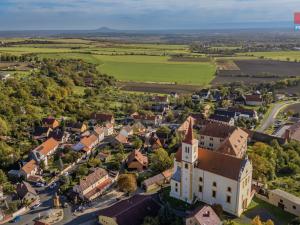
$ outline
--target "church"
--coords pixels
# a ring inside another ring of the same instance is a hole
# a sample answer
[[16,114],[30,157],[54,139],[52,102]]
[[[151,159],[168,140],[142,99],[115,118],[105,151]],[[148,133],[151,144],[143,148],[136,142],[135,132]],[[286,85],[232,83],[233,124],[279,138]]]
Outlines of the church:
[[[170,195],[175,198],[179,199],[190,204],[196,201],[200,201],[210,205],[216,204],[220,204],[225,212],[238,216],[247,208],[251,201],[253,196],[251,189],[252,177],[252,165],[246,154],[245,148],[247,148],[247,134],[239,128],[234,129],[235,127],[230,126],[228,131],[223,127],[214,127],[215,132],[226,131],[227,138],[222,137],[220,145],[216,148],[206,148],[202,140],[199,146],[199,141],[193,137],[193,121],[189,119],[189,124],[188,129],[182,142],[182,146],[178,150],[174,162],[174,169],[171,181],[171,190]],[[200,139],[206,139],[212,142],[209,146],[213,146],[216,138],[212,134],[200,132]],[[210,129],[205,128],[206,131]]]

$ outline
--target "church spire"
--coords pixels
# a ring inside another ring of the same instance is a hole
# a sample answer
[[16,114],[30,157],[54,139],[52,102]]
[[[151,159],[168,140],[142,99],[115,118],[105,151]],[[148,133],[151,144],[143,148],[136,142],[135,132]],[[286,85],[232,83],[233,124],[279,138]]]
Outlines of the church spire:
[[185,136],[185,138],[183,142],[188,144],[192,144],[193,142],[193,122],[192,118],[190,118],[188,130]]

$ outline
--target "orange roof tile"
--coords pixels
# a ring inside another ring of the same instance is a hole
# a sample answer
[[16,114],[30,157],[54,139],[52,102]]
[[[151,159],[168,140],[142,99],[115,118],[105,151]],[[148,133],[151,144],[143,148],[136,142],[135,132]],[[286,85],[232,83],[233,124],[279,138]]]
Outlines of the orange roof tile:
[[46,155],[55,148],[58,147],[59,143],[60,142],[57,142],[54,138],[50,138],[44,142],[40,145],[34,149],[34,150],[39,152],[44,155]]
[[24,165],[21,169],[27,174],[30,174],[33,170],[37,168],[37,164],[35,160],[31,159],[33,160],[31,160]]

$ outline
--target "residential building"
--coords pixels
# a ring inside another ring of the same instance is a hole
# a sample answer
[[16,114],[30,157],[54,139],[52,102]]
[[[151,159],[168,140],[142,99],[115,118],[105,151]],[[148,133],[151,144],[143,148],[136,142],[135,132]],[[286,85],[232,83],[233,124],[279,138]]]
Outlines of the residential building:
[[138,225],[142,224],[145,217],[147,216],[154,217],[157,215],[160,208],[159,200],[157,195],[134,195],[132,198],[126,199],[115,204],[110,207],[103,209],[99,211],[99,223],[104,225]]
[[154,96],[152,100],[157,104],[166,105],[170,104],[169,103],[169,99],[168,95],[163,96],[157,95],[155,96]]
[[39,199],[39,195],[38,195],[33,187],[28,183],[24,181],[20,182],[22,183],[17,184],[16,191],[18,196],[23,202],[26,201],[30,203]]
[[133,133],[133,129],[130,125],[126,125],[128,126],[125,126],[121,129],[120,134],[128,138],[128,137],[133,135],[134,131]]
[[142,182],[142,188],[146,191],[148,192],[149,191],[162,187],[164,184],[169,183],[172,176],[172,170],[174,169],[170,169],[151,177],[147,179]]
[[283,210],[288,212],[294,215],[299,216],[300,214],[300,198],[296,196],[284,191],[279,189],[277,189],[269,191],[268,196],[268,202],[282,209]]
[[193,137],[193,125],[191,120],[190,122],[188,131],[182,143],[182,147],[178,149],[174,162],[174,170],[171,182],[171,196],[191,204],[196,200],[198,200],[208,204],[220,204],[225,212],[238,216],[240,216],[243,211],[245,211],[250,203],[253,196],[251,191],[252,175],[252,165],[247,156],[240,158],[228,154],[224,154],[220,152],[198,147],[199,141]]
[[89,155],[94,148],[100,143],[101,137],[100,137],[94,133],[89,136],[84,136],[86,137],[81,138],[80,142],[72,146],[72,148],[76,151],[82,151],[86,154]]
[[115,122],[114,116],[112,114],[106,113],[93,113],[91,116],[91,120],[95,123],[99,122],[100,123],[104,123],[102,124],[109,123],[114,124]]
[[46,117],[48,118],[43,118],[42,120],[42,124],[44,127],[48,127],[52,129],[54,129],[58,127],[59,125],[59,123],[55,118],[51,117]]
[[145,156],[138,150],[133,150],[128,156],[126,160],[126,162],[128,169],[133,169],[139,171],[139,172],[142,171],[148,167],[148,160],[147,156]]
[[248,95],[245,95],[245,101],[246,105],[253,106],[261,106],[263,104],[263,100],[261,95],[259,94],[252,94]]
[[234,126],[235,122],[234,117],[228,117],[226,116],[213,114],[213,115],[210,116],[209,119],[217,122],[222,122],[227,124],[231,126]]
[[124,145],[128,145],[129,144],[128,139],[127,137],[119,133],[117,136],[112,139],[111,144],[114,146],[116,146],[120,144]]
[[300,122],[297,122],[286,129],[284,135],[282,137],[289,141],[293,140],[296,141],[300,142]]
[[44,127],[38,126],[40,127],[37,127],[34,129],[33,138],[34,139],[36,140],[47,139],[52,131],[53,130],[49,127]]
[[246,152],[247,148],[248,134],[240,128],[221,123],[209,123],[199,131],[200,137],[199,146],[206,149],[210,149],[214,151],[220,152],[224,154],[228,154],[239,158],[243,158]]
[[85,177],[81,179],[80,180],[79,184],[73,187],[73,191],[77,193],[81,199],[89,201],[91,201],[96,198],[100,196],[106,190],[107,190],[112,183],[112,181],[109,176],[107,171],[101,168],[97,168],[94,172]]
[[194,210],[186,219],[185,224],[188,225],[221,225],[223,224],[221,220],[215,212],[210,206],[206,205],[206,206],[201,207]]
[[258,116],[256,111],[252,109],[247,109],[236,107],[230,107],[229,106],[228,111],[234,113],[234,116],[235,120],[240,119],[238,118],[251,119],[258,120]]
[[131,116],[135,123],[136,122],[140,122],[146,126],[156,126],[156,127],[160,125],[162,122],[162,116],[160,115],[141,115],[137,113],[133,113]]
[[37,174],[38,172],[38,165],[35,160],[34,161],[33,159],[28,162],[20,169],[20,173],[24,176],[25,179],[27,179],[31,176],[33,176]]
[[115,134],[114,133],[114,127],[112,123],[106,123],[104,127],[104,133],[105,137],[108,136]]
[[55,154],[54,153],[57,149],[60,143],[53,138],[50,138],[44,142],[40,145],[34,149],[33,149],[31,153],[34,159],[35,159],[39,164],[42,160],[47,167],[48,164],[48,159],[51,155]]
[[73,123],[67,124],[67,129],[72,132],[76,133],[80,133],[78,134],[85,132],[88,128],[88,127],[85,123],[81,122],[75,122],[77,123]]

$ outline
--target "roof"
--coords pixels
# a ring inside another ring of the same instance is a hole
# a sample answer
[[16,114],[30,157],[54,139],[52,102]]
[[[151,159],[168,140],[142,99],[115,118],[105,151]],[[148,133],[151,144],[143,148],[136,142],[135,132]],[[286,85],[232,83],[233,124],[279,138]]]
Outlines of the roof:
[[98,135],[104,134],[104,128],[101,126],[95,126],[94,128],[94,132]]
[[123,143],[123,144],[128,143],[128,139],[123,135],[119,133],[115,138],[118,142]]
[[16,189],[17,193],[20,198],[24,198],[27,193],[29,192],[35,195],[37,195],[37,194],[34,188],[28,183],[24,181],[22,181],[22,182],[18,184]]
[[43,124],[52,125],[56,122],[58,122],[55,118],[51,117],[46,117],[48,118],[43,118],[42,121]]
[[34,225],[49,225],[51,224],[41,221],[35,221]]
[[253,101],[262,102],[262,98],[261,95],[255,94],[251,94],[253,95],[245,95],[246,102],[247,101]]
[[[228,178],[234,180],[238,180],[240,176],[240,173],[244,166],[247,161],[247,159],[242,159],[214,151],[201,148],[199,148],[198,151],[198,159],[197,168]],[[180,162],[182,159],[182,150],[180,147],[175,156],[176,160],[176,161]]]
[[176,171],[175,172],[172,177],[172,179],[178,182],[181,182],[181,167],[177,167]]
[[251,109],[247,109],[236,107],[229,107],[228,110],[230,112],[239,113],[248,115],[252,117],[255,115],[255,110]]
[[80,141],[80,143],[84,145],[85,147],[90,148],[91,148],[91,147],[93,144],[94,143],[98,140],[98,137],[95,135],[93,134],[87,137],[83,137]]
[[192,213],[190,217],[194,217],[194,218],[198,223],[200,225],[218,225],[222,224],[220,219],[214,211],[210,206],[204,206],[199,208],[198,208]]
[[288,129],[290,133],[290,138],[294,140],[300,141],[300,122],[298,122],[294,124]]
[[135,195],[128,199],[119,202],[109,207],[99,211],[99,216],[104,216],[109,217],[115,219],[118,225],[139,225],[143,223],[144,217],[148,216],[152,216],[152,217],[156,216],[160,208],[160,204],[158,202],[158,195]]
[[39,136],[46,135],[49,131],[53,130],[49,127],[44,127],[38,126],[40,127],[35,127],[35,129],[33,135],[35,136]]
[[236,127],[228,125],[229,124],[221,123],[209,123],[201,129],[199,133],[202,135],[208,136],[221,138],[225,139],[226,138],[237,129]]
[[244,147],[244,146],[247,141],[249,135],[246,132],[239,128],[236,128],[224,141],[220,147],[216,150],[224,154],[228,154],[237,157],[243,157],[245,152],[242,152],[242,150],[247,150],[242,148]]
[[232,119],[233,117],[222,115],[221,115],[214,114],[210,116],[209,119],[212,120],[224,122],[229,123]]
[[168,100],[168,96],[162,96],[156,95],[155,97],[154,95],[154,99],[153,97],[154,101],[163,102],[167,102]]
[[235,117],[235,111],[231,111],[224,109],[216,109],[214,113],[215,115],[219,115],[229,117]]
[[271,193],[286,199],[290,201],[298,204],[299,206],[300,204],[300,198],[294,195],[284,191],[280,189],[274,189],[276,190],[271,190],[270,193]]
[[147,179],[143,181],[143,184],[147,187],[153,184],[159,183],[165,180],[165,178],[161,173],[159,174],[158,174]]
[[184,143],[193,144],[194,139],[193,134],[193,120],[191,119],[190,118],[187,132],[183,141]]
[[124,130],[128,133],[129,133],[134,129],[130,126],[129,125],[122,127],[122,130]]
[[30,172],[37,168],[37,164],[35,160],[31,159],[33,160],[31,160],[24,165],[21,169],[27,174],[28,174],[32,173]]
[[134,161],[136,161],[140,163],[141,165],[146,166],[148,165],[148,160],[147,156],[145,156],[138,150],[134,150],[128,155],[127,160],[127,164],[129,164],[133,162]]
[[48,139],[40,145],[33,150],[33,151],[37,151],[42,154],[45,155],[46,155],[55,148],[58,147],[59,143],[55,139],[51,137],[51,138]]
[[107,179],[94,188],[92,190],[85,194],[84,195],[85,198],[89,199],[94,195],[99,192],[101,192],[106,188],[112,183],[112,180],[109,178]]
[[79,187],[80,191],[84,191],[85,190],[97,182],[102,178],[109,174],[108,173],[105,169],[99,168],[97,168],[94,172],[85,177],[81,179],[80,178]]
[[102,122],[108,122],[106,121],[111,122],[113,120],[114,116],[112,114],[106,113],[93,113],[91,116],[91,118]]

